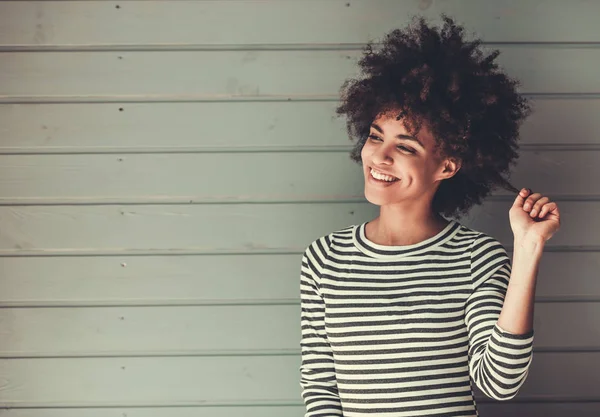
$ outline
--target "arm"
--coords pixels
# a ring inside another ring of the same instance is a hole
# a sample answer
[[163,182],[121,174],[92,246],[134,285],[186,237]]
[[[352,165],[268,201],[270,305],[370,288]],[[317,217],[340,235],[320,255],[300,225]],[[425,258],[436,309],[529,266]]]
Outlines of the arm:
[[520,334],[525,334],[533,331],[533,323],[534,301],[537,275],[544,246],[542,242],[538,244],[533,243],[529,244],[520,242],[515,240],[513,254],[513,262],[511,278],[508,287],[503,307],[497,324],[511,333]]
[[560,215],[557,205],[538,193],[532,194],[530,190],[524,189],[519,192],[509,212],[511,226],[514,236],[513,265],[513,271],[506,295],[506,299],[498,322],[500,326],[508,331],[518,334],[524,334],[530,332],[533,328],[534,300],[537,276],[542,255],[545,244],[560,227]]
[[469,353],[471,377],[485,394],[495,399],[508,399],[514,397],[525,380],[532,357],[534,296],[538,269],[545,243],[557,232],[560,226],[560,216],[558,206],[540,193],[532,194],[530,189],[522,189],[516,197],[509,213],[510,223],[514,236],[513,266],[512,271],[506,253],[499,243],[488,237],[478,239],[473,245],[471,269],[475,289],[467,304],[467,321],[470,345]]
[[507,288],[514,275],[511,271],[510,261],[502,245],[492,238],[482,234],[473,243],[471,254],[471,273],[474,289],[466,304],[466,322],[469,334],[469,369],[471,377],[475,383],[486,396],[498,400],[506,400],[514,397],[526,379],[532,356],[533,330],[523,334],[512,333],[500,325],[499,318],[504,308]]
[[325,306],[319,287],[319,273],[322,262],[318,246],[315,242],[306,249],[302,258],[300,282],[301,312],[301,353],[302,361],[300,369],[301,377],[302,396],[306,407],[305,417],[316,417],[343,416],[337,386],[332,350],[328,342],[324,324]]

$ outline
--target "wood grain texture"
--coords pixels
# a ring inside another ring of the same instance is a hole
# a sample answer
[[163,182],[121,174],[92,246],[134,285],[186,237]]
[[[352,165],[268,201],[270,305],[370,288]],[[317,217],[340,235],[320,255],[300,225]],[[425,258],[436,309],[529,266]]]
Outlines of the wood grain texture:
[[[336,97],[344,80],[358,74],[356,63],[361,54],[359,50],[276,50],[254,51],[171,51],[112,52],[0,52],[0,97],[17,98],[24,96],[47,97],[66,99],[70,97],[122,98],[175,97],[182,99],[222,99],[240,97],[297,97],[301,98]],[[577,46],[567,48],[543,45],[503,45],[498,63],[521,82],[523,93],[600,93],[600,80],[595,69],[600,65],[600,49]]]
[[[340,84],[355,73],[361,46],[420,14],[439,22],[440,12],[448,13],[483,38],[489,48],[500,48],[500,65],[522,82],[521,91],[532,97],[535,111],[522,127],[523,152],[512,181],[561,198],[562,228],[551,242],[541,264],[537,290],[535,354],[530,376],[516,401],[495,404],[481,397],[480,415],[490,417],[595,417],[600,415],[600,331],[599,235],[600,122],[599,31],[600,2],[548,0],[365,0],[96,1],[0,1],[0,359],[0,417],[303,417],[299,383],[299,268],[301,251],[317,236],[374,218],[378,209],[362,200],[362,172],[346,155],[350,145],[342,121],[333,118]],[[513,242],[508,223],[509,197],[500,193],[461,221],[467,225],[490,234],[508,246]]]
[[[294,303],[299,302],[299,276],[301,252],[291,254],[279,254],[155,256],[130,256],[126,254],[106,257],[83,256],[71,257],[26,257],[0,257],[0,268],[3,272],[0,282],[0,306],[44,306],[177,305],[190,304],[201,305],[279,302],[283,300]],[[536,293],[539,300],[600,300],[600,281],[597,274],[600,269],[600,257],[597,252],[546,252],[542,259]]]
[[[227,405],[252,402],[258,403],[283,402],[296,405],[301,401],[298,382],[299,356],[241,356],[237,357],[105,358],[0,360],[0,372],[5,380],[4,387],[0,394],[0,399],[4,406],[70,406],[175,405]],[[597,387],[600,382],[600,352],[588,353],[538,353],[533,361],[531,371],[519,395],[519,399],[566,398],[597,398]]]
[[[299,352],[300,304],[292,305],[216,306],[109,307],[67,308],[0,308],[0,321],[3,325],[0,355],[5,358],[39,357],[151,355],[172,356],[189,354],[206,355],[252,352],[267,354],[277,351]],[[600,331],[594,326],[595,318],[600,316],[600,303],[541,303],[536,306],[535,319],[535,347],[544,350],[559,350],[594,349],[600,352]],[[580,317],[578,326],[573,326],[572,317]]]
[[[199,202],[256,201],[328,201],[363,198],[364,175],[361,167],[350,159],[348,151],[328,152],[300,152],[239,153],[125,154],[67,155],[0,155],[0,194],[3,199],[45,202],[44,199],[57,200],[110,200],[152,199],[156,201],[174,199]],[[600,181],[588,181],[588,178],[600,178],[599,151],[559,150],[535,150],[522,152],[510,178],[517,188],[527,187],[551,196],[558,195],[600,196]],[[497,190],[497,195],[513,195],[509,191]]]
[[[242,414],[246,417],[304,417],[304,406],[299,405],[277,406],[267,406],[243,405],[239,406],[203,407],[162,407],[152,408],[148,407],[124,408],[84,408],[68,409],[64,408],[52,409],[35,409],[35,417],[228,417]],[[526,403],[499,402],[491,403],[478,401],[478,407],[481,416],[490,417],[563,417],[567,416],[588,417],[597,417],[600,403],[576,402]],[[4,417],[32,417],[32,409],[5,409],[0,413]]]
[[[334,117],[337,102],[290,102],[143,103],[36,104],[0,104],[0,153],[17,152],[114,152],[209,151],[213,150],[234,151],[246,150],[255,151],[278,149],[291,151],[304,148],[337,147],[351,147],[353,143],[348,139],[343,119]],[[534,111],[521,128],[521,143],[527,146],[549,144],[557,146],[600,145],[600,103],[600,99],[550,99],[538,97],[532,100]]]
[[489,42],[587,42],[600,41],[595,19],[600,13],[600,5],[593,1],[530,0],[525,2],[516,0],[489,1],[467,0],[426,1],[362,0],[279,1],[228,1],[215,2],[203,1],[176,1],[160,2],[121,1],[117,3],[102,1],[4,1],[0,3],[0,40],[3,45],[49,46],[56,45],[177,45],[200,44],[204,45],[253,44],[362,43],[379,37],[385,32],[407,23],[412,15],[421,15],[437,20],[443,12],[455,17]]
[[[4,255],[35,252],[51,255],[67,251],[82,255],[109,250],[125,255],[143,251],[169,251],[175,254],[181,249],[193,250],[203,253],[259,253],[263,251],[283,250],[296,252],[302,250],[317,237],[368,220],[376,215],[378,207],[365,203],[321,203],[317,204],[161,205],[117,206],[37,206],[0,207],[0,252]],[[547,245],[547,249],[558,246],[600,246],[600,224],[594,221],[600,202],[562,202],[561,213],[565,219],[565,225]],[[510,202],[490,201],[460,220],[466,225],[492,235],[505,245],[512,245],[513,237],[508,221]]]

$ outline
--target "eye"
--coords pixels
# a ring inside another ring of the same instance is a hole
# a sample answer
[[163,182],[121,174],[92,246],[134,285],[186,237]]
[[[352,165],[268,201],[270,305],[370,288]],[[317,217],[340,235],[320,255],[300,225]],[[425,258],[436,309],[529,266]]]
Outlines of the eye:
[[415,153],[415,150],[401,145],[400,144],[397,148],[405,152],[411,153],[411,154]]
[[374,141],[382,141],[382,139],[377,136],[373,135],[369,135],[368,138]]

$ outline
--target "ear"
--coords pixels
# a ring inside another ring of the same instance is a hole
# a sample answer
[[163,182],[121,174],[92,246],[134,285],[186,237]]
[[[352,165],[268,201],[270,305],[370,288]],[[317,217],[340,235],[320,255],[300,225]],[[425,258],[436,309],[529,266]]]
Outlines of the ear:
[[461,166],[461,161],[453,158],[449,158],[442,161],[438,175],[438,179],[442,180],[447,179],[452,177],[460,170]]

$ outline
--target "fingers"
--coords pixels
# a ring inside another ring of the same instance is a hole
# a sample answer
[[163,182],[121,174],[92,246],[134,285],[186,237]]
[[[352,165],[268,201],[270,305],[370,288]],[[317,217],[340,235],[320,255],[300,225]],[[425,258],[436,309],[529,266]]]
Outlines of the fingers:
[[524,211],[530,212],[534,206],[537,201],[543,196],[539,193],[531,194],[532,191],[529,189],[522,189],[517,196],[513,205],[514,206],[522,207]]
[[[550,198],[539,195],[542,196],[534,203],[533,204],[531,208],[530,215],[531,217],[535,217],[538,213],[541,214],[541,210],[545,205],[546,204],[550,202]],[[525,204],[528,208],[529,200],[529,199],[534,197],[536,195],[535,194],[528,198]]]
[[527,197],[531,192],[532,191],[526,188],[523,188],[518,194],[513,204],[513,207],[523,207],[525,200]]
[[539,217],[542,218],[547,214],[551,212],[552,212],[557,215],[559,215],[559,210],[557,204],[553,202],[551,202],[546,204],[541,208],[540,212]]
[[550,201],[549,197],[544,196],[540,193],[534,193],[529,189],[525,188],[520,191],[515,200],[513,206],[521,207],[524,211],[529,213],[531,217],[535,218],[538,215],[541,219],[550,212],[559,212],[556,203]]

